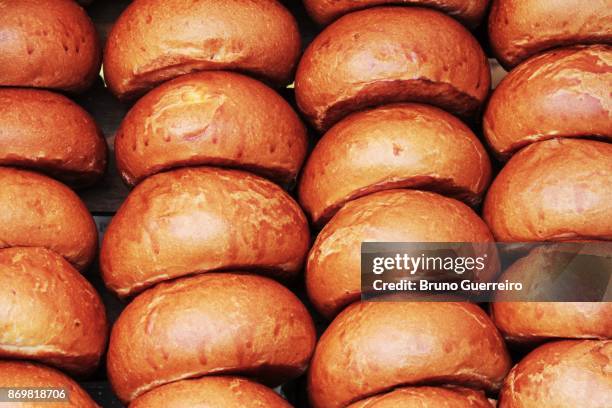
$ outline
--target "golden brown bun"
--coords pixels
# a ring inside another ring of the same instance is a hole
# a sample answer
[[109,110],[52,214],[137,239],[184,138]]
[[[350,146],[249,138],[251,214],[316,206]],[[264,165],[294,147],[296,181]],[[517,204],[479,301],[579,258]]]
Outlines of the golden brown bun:
[[487,59],[475,38],[460,23],[441,13],[428,9],[404,7],[383,7],[354,12],[342,17],[319,34],[307,49],[298,66],[295,87],[298,106],[317,130],[324,131],[348,114],[366,107],[395,102],[423,102],[438,106],[464,118],[471,117],[478,111],[490,88],[490,73]]
[[384,394],[377,395],[352,404],[346,408],[492,408],[493,406],[485,396],[483,392],[460,387],[447,388],[422,386],[423,387],[406,387],[396,389]]
[[128,408],[183,408],[187,407],[208,408],[291,408],[290,404],[272,390],[260,384],[238,377],[217,377],[211,376],[197,379],[179,381],[158,387],[137,398],[130,404]]
[[279,278],[293,278],[301,269],[309,247],[309,233],[307,221],[299,206],[278,186],[268,181],[241,171],[201,167],[176,170],[150,177],[136,187],[128,197],[112,220],[105,234],[100,257],[101,271],[107,286],[120,296],[129,296],[161,281],[196,273],[239,268],[263,272]]
[[505,375],[510,368],[510,360],[500,335],[484,311],[475,305],[467,303],[435,302],[360,302],[350,306],[333,321],[318,342],[308,375],[309,397],[314,408],[329,408],[342,407],[370,396],[391,390],[395,387],[416,384],[455,384],[493,391],[499,388]]
[[486,138],[493,149],[501,158],[506,158],[525,145],[534,142],[555,137],[572,137],[595,136],[612,140],[612,127],[611,123],[612,109],[610,94],[612,87],[612,47],[601,45],[586,47],[577,47],[554,50],[530,59],[518,67],[502,80],[491,97],[484,116],[483,125]]
[[155,89],[138,101],[125,117],[115,139],[115,151],[119,170],[124,180],[132,185],[153,174],[176,167],[209,164],[244,168],[270,177],[281,182],[294,181],[306,155],[307,141],[306,129],[297,115],[286,101],[272,90],[260,82],[241,75],[227,72],[202,72],[178,78]]
[[386,106],[350,115],[330,129],[315,147],[304,168],[299,187],[300,202],[315,223],[320,225],[326,222],[348,201],[373,192],[394,188],[413,188],[431,190],[461,199],[472,205],[479,203],[491,176],[491,165],[486,151],[471,130],[452,115],[431,106],[415,104],[386,105]]
[[76,92],[86,90],[99,74],[101,59],[101,51],[94,25],[83,9],[72,0],[19,0],[17,1],[2,2],[0,16],[0,86],[16,86],[49,88]]
[[98,294],[88,281],[66,261],[58,255],[44,248],[17,248],[0,249],[0,314],[3,324],[0,334],[0,358],[19,358],[35,360],[58,367],[75,374],[88,374],[95,369],[105,348],[107,335],[107,325],[104,307]]
[[499,408],[540,408],[544,407],[567,408],[585,407],[594,408],[609,408],[612,395],[612,376],[610,372],[610,361],[612,361],[612,341],[602,341],[584,340],[582,341],[563,341],[546,344],[534,350],[512,369],[505,381],[500,396]]
[[92,117],[82,108],[64,96],[43,90],[0,88],[0,165],[30,168],[41,171],[75,187],[84,187],[92,184],[102,176],[106,167],[106,142]]
[[301,40],[296,21],[290,13],[276,0],[202,0],[198,2],[181,0],[134,0],[117,20],[111,31],[105,48],[104,63],[105,80],[113,93],[123,99],[133,98],[165,81],[181,75],[196,71],[221,69],[245,72],[279,85],[288,83],[300,52]]
[[579,44],[612,43],[612,32],[610,28],[610,20],[612,16],[609,0],[565,0],[561,1],[551,0],[493,0],[488,23],[489,38],[493,50],[498,60],[508,69],[513,67],[539,52],[553,48]]
[[122,313],[112,330],[107,361],[108,374],[114,390],[122,401],[128,402],[155,387],[179,380],[199,377],[209,374],[232,374],[252,376],[272,385],[277,385],[304,372],[314,348],[316,338],[313,322],[306,309],[294,294],[274,280],[254,275],[222,274],[211,273],[160,284],[137,297]]
[[0,406],[6,407],[27,408],[64,408],[68,407],[81,408],[100,408],[83,389],[73,380],[64,374],[54,369],[37,364],[27,362],[7,361],[0,360],[0,387],[15,388],[23,388],[62,389],[66,391],[69,396],[69,401],[55,402],[22,402],[14,404],[4,403],[0,403]]
[[362,0],[358,2],[353,0],[304,0],[305,7],[312,18],[319,24],[328,24],[342,15],[358,10],[381,5],[396,5],[419,6],[430,7],[450,15],[470,27],[475,27],[479,25],[485,13],[489,0]]
[[512,157],[493,182],[487,194],[484,205],[483,216],[497,240],[503,242],[515,242],[557,240],[579,240],[583,239],[612,240],[612,144],[580,139],[552,139],[528,145]]
[[31,247],[43,247],[54,251],[63,257],[80,270],[84,270],[91,264],[97,249],[97,231],[93,218],[77,195],[69,188],[53,179],[33,172],[4,167],[0,167],[0,228],[0,248],[20,246]]
[[[470,208],[461,202],[432,193],[413,190],[388,190],[363,197],[347,203],[323,229],[318,236],[308,256],[306,275],[306,286],[309,297],[316,309],[325,317],[331,318],[350,303],[359,299],[361,292],[361,264],[360,257],[362,241],[397,242],[492,242],[493,238],[486,225]],[[487,269],[485,273],[489,275],[497,270]]]

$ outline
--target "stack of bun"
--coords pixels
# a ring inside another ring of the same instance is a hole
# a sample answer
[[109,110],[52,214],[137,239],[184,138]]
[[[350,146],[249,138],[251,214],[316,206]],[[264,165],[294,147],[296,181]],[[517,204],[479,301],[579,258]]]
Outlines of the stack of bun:
[[[492,94],[485,111],[483,121],[484,135],[494,154],[506,164],[493,182],[484,202],[483,215],[497,241],[510,242],[579,241],[590,242],[612,240],[612,163],[610,90],[612,86],[612,36],[609,1],[576,2],[493,0],[488,28],[492,49],[502,65],[511,70]],[[612,310],[610,302],[499,302],[491,304],[491,317],[508,342],[526,349],[553,340],[538,347],[511,370],[500,393],[499,407],[542,407],[608,406],[612,395],[612,384],[606,363],[612,356]],[[509,267],[505,275],[553,279],[554,265],[545,249],[535,249]],[[583,270],[584,280],[594,270]]]
[[78,93],[88,89],[99,75],[101,51],[94,25],[83,9],[72,0],[21,0],[0,5],[0,133],[0,328],[0,387],[63,388],[69,392],[69,402],[60,406],[91,407],[97,406],[74,381],[53,369],[19,360],[28,360],[54,367],[79,378],[91,374],[97,367],[106,347],[108,331],[105,310],[99,295],[83,275],[95,257],[97,248],[97,230],[91,215],[81,200],[65,183],[72,187],[89,187],[103,175],[106,165],[106,145],[102,134],[90,115],[70,99],[56,92]]
[[[306,369],[316,342],[313,320],[299,299],[281,284],[293,282],[303,267],[311,239],[307,219],[294,199],[280,187],[294,184],[305,158],[308,140],[305,126],[290,104],[272,88],[289,85],[302,46],[295,18],[277,1],[207,0],[196,2],[150,0],[135,0],[123,11],[110,32],[104,54],[104,73],[108,88],[121,100],[136,100],[119,127],[114,143],[120,177],[130,186],[135,186],[111,222],[105,235],[100,258],[101,272],[107,288],[122,298],[133,298],[112,329],[107,363],[110,382],[121,401],[137,406],[177,405],[186,406],[203,397],[210,405],[243,406],[244,401],[261,406],[287,406],[286,402],[260,383],[273,387],[301,375]],[[220,374],[239,377],[218,378]]]

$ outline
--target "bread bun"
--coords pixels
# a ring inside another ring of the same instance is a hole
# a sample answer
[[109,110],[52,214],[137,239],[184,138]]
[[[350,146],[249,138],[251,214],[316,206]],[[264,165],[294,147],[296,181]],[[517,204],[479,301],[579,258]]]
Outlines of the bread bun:
[[314,347],[316,339],[313,322],[306,309],[294,294],[275,281],[255,275],[223,274],[211,273],[160,284],[137,297],[122,313],[112,330],[107,361],[108,374],[114,390],[123,402],[128,402],[148,391],[163,384],[210,374],[233,374],[253,377],[274,386],[304,373]]
[[565,0],[560,2],[555,0],[493,0],[488,23],[488,29],[491,46],[498,60],[508,69],[517,65],[521,62],[540,52],[553,48],[577,44],[612,43],[612,32],[610,28],[610,4],[608,0]]
[[179,381],[161,386],[150,391],[137,398],[130,404],[128,408],[177,408],[192,407],[221,408],[291,408],[290,404],[272,390],[260,384],[238,377],[205,377],[196,379]]
[[534,350],[514,367],[506,379],[500,395],[499,408],[539,408],[543,407],[572,408],[583,406],[587,403],[589,407],[608,407],[612,393],[612,377],[610,373],[610,362],[612,358],[612,341],[601,341],[584,340],[580,341],[563,341],[545,344]]
[[161,281],[196,273],[237,268],[263,272],[278,278],[292,278],[300,271],[308,250],[310,236],[307,222],[299,206],[279,187],[268,181],[244,172],[203,167],[182,169],[158,174],[147,179],[134,189],[115,215],[105,234],[100,256],[101,271],[106,285],[119,296],[129,296]]
[[18,247],[12,248],[0,249],[0,314],[4,323],[0,336],[0,358],[20,358],[40,361],[60,368],[75,374],[88,374],[96,368],[106,345],[107,329],[105,310],[99,295],[87,280],[66,261],[58,255],[44,248],[32,248]]
[[435,302],[362,302],[351,305],[333,321],[318,342],[308,375],[309,395],[313,408],[329,408],[342,407],[373,395],[389,391],[399,386],[427,384],[446,384],[463,385],[491,391],[497,390],[510,367],[510,360],[501,337],[487,315],[478,306],[467,303]]
[[437,387],[419,386],[421,387],[405,387],[396,389],[389,392],[371,397],[349,405],[347,408],[457,408],[494,408],[485,396],[483,392],[460,387],[445,388]]
[[464,118],[471,118],[479,109],[490,89],[490,73],[487,59],[475,38],[459,23],[444,14],[429,9],[402,7],[383,7],[354,12],[342,17],[319,34],[307,49],[298,66],[295,85],[298,106],[317,130],[324,131],[348,114],[366,107],[395,102],[423,102],[438,106]]
[[16,86],[49,88],[68,91],[82,91],[90,87],[99,73],[101,60],[101,51],[94,25],[83,9],[72,0],[21,0],[3,3],[0,18],[0,86]]
[[20,402],[15,404],[3,403],[2,406],[15,406],[21,408],[64,408],[70,407],[77,408],[100,408],[83,389],[74,381],[62,373],[54,369],[42,365],[18,361],[0,361],[0,387],[7,388],[29,388],[52,389],[64,390],[69,397],[69,401],[53,402]]
[[78,269],[84,271],[91,263],[97,250],[97,231],[93,218],[83,203],[74,192],[64,185],[48,177],[29,171],[0,167],[0,215],[0,248],[21,246],[30,247],[42,247],[50,249],[62,256]]
[[439,109],[425,105],[410,104],[384,106],[350,115],[330,129],[314,148],[303,171],[299,187],[300,203],[316,224],[324,224],[347,201],[374,192],[392,188],[415,188],[435,191],[461,199],[472,205],[479,203],[482,195],[490,180],[491,166],[487,153],[477,138],[469,128],[451,115]]
[[282,85],[288,83],[300,52],[301,40],[296,21],[290,13],[276,0],[206,0],[187,2],[183,0],[135,0],[128,6],[115,23],[109,35],[105,50],[104,61],[105,80],[111,91],[120,98],[127,99],[137,96],[165,81],[189,72],[220,69],[246,72],[275,84]]
[[64,96],[43,90],[0,88],[0,165],[23,167],[38,170],[76,187],[84,187],[92,184],[100,178],[105,171],[107,150],[105,141],[93,118],[81,107]]
[[469,27],[475,27],[479,25],[485,13],[489,0],[382,0],[363,0],[358,2],[351,0],[304,0],[304,4],[310,16],[319,24],[328,24],[339,17],[345,14],[366,8],[384,5],[399,5],[431,7],[440,11],[446,13],[460,21]]
[[548,241],[560,241],[589,239],[600,240],[612,240],[612,145],[589,140],[567,139],[552,139],[527,146],[512,157],[493,182],[487,194],[484,205],[483,216],[497,240],[503,242]]
[[[361,243],[365,241],[394,242],[492,242],[493,239],[485,223],[467,206],[461,202],[432,193],[413,190],[388,190],[363,197],[347,203],[323,229],[319,234],[309,254],[306,273],[306,284],[308,295],[316,309],[325,317],[331,318],[346,306],[359,299],[361,292]],[[498,271],[493,268],[488,268],[482,273],[490,279]]]
[[124,119],[115,139],[115,151],[119,170],[124,180],[132,185],[155,173],[181,166],[210,164],[244,168],[286,183],[294,180],[303,162],[306,153],[307,141],[306,129],[288,103],[271,89],[259,82],[241,75],[227,72],[202,72],[183,76],[156,88],[137,102]]
[[612,86],[612,47],[601,45],[586,47],[576,47],[551,51],[528,60],[503,79],[491,97],[484,116],[483,125],[486,138],[493,149],[501,158],[507,158],[517,150],[530,143],[555,137],[573,137],[596,136],[612,140],[610,93]]

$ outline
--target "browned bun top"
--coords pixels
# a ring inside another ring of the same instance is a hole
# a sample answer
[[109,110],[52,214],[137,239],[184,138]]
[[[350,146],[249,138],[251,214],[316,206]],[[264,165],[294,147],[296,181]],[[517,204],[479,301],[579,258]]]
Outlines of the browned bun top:
[[108,375],[114,390],[122,401],[127,402],[158,386],[179,380],[199,377],[209,374],[228,374],[247,375],[273,385],[277,385],[304,372],[314,348],[316,337],[313,322],[305,307],[293,293],[275,281],[255,275],[223,274],[210,273],[160,284],[139,296],[123,311],[112,330],[107,361]]
[[196,379],[179,381],[160,386],[142,395],[131,402],[128,408],[183,408],[187,407],[210,408],[291,408],[290,404],[272,390],[260,384],[238,377],[221,377],[207,376]]
[[40,361],[58,367],[75,374],[87,374],[95,369],[106,345],[107,329],[105,310],[100,297],[88,281],[66,261],[58,255],[44,248],[15,247],[0,250],[0,316],[2,316],[3,328],[0,332],[0,358],[20,358]]
[[401,5],[431,7],[450,15],[463,23],[469,27],[476,27],[481,21],[485,13],[489,0],[363,0],[359,1],[349,0],[304,0],[305,7],[312,18],[319,24],[328,24],[342,15],[358,10],[381,5]]
[[578,44],[607,43],[612,43],[612,32],[610,28],[610,21],[612,14],[609,0],[565,0],[561,1],[551,0],[493,0],[488,23],[489,38],[493,50],[499,61],[507,68],[512,68],[535,54],[552,48]]
[[17,0],[0,4],[0,67],[0,86],[16,86],[50,88],[71,91],[83,91],[91,85],[99,73],[101,60],[101,51],[94,25],[83,9],[73,0]]
[[490,180],[491,166],[487,153],[477,138],[468,127],[451,115],[437,108],[416,104],[388,105],[350,115],[331,128],[318,143],[309,158],[302,174],[299,188],[300,202],[316,224],[324,224],[346,201],[377,191],[393,188],[414,188],[431,190],[461,199],[470,204],[477,204]]
[[527,146],[512,157],[493,182],[487,194],[482,215],[498,241],[515,242],[557,240],[579,240],[583,239],[612,240],[612,144],[588,140],[568,139],[552,139]]
[[124,180],[132,185],[157,172],[181,166],[209,164],[244,168],[283,182],[294,181],[306,155],[307,141],[306,129],[288,103],[271,89],[259,82],[242,75],[226,72],[202,72],[183,76],[158,87],[138,101],[125,117],[114,142],[118,168]]
[[349,405],[347,408],[493,408],[493,406],[486,397],[483,392],[460,387],[447,387],[449,388],[437,387],[421,386],[419,387],[405,387],[396,389],[389,392],[371,397]]
[[463,385],[492,391],[499,388],[504,377],[510,368],[510,360],[501,337],[484,311],[475,305],[467,303],[435,302],[362,302],[351,305],[333,321],[318,342],[308,375],[309,397],[314,408],[329,408],[342,407],[373,395],[389,391],[396,387],[415,384],[448,384]]
[[545,344],[534,350],[513,368],[505,381],[500,396],[498,408],[532,408],[553,407],[557,408],[596,407],[609,407],[612,396],[612,376],[610,372],[610,361],[612,361],[612,341],[597,341],[591,340],[573,341],[569,340]]
[[71,189],[51,178],[29,171],[0,167],[0,244],[0,248],[20,246],[31,247],[43,247],[54,251],[63,257],[79,270],[84,270],[91,264],[97,249],[97,231],[93,218],[81,200]]
[[324,131],[348,114],[366,107],[395,102],[423,102],[438,106],[464,118],[473,116],[487,96],[490,86],[490,73],[487,59],[475,38],[459,23],[444,14],[428,9],[404,7],[383,7],[354,12],[342,17],[319,34],[307,49],[298,67],[295,86],[298,105],[317,130]]
[[612,140],[612,101],[609,93],[612,88],[612,47],[604,45],[582,46],[555,50],[542,54],[523,63],[502,80],[491,97],[484,116],[483,125],[486,138],[493,149],[501,158],[506,158],[525,145],[537,141],[557,137],[572,137],[595,136]]
[[0,88],[0,165],[5,165],[30,168],[44,172],[73,186],[80,187],[91,185],[101,177],[105,170],[107,149],[105,140],[93,119],[84,109],[64,96],[43,90],[4,88]]
[[[350,303],[358,300],[361,293],[361,245],[362,241],[385,242],[492,242],[493,238],[486,225],[470,208],[461,202],[432,193],[413,190],[388,190],[359,198],[346,204],[323,229],[319,234],[309,254],[306,273],[306,285],[309,297],[317,310],[327,318],[331,318]],[[489,267],[483,274],[490,275],[498,271]]]
[[107,287],[120,296],[129,296],[161,281],[187,275],[217,270],[238,269],[259,271],[281,278],[293,278],[300,270],[308,250],[310,237],[307,221],[299,206],[278,186],[268,181],[241,171],[202,167],[180,169],[150,177],[136,187],[119,209],[105,233],[100,256],[101,271]]
[[300,52],[301,40],[296,21],[290,13],[276,0],[134,0],[114,23],[105,48],[104,63],[105,80],[113,93],[119,97],[125,99],[140,95],[160,83],[180,75],[196,71],[222,69],[246,72],[275,84],[283,85],[290,82],[290,77]]
[[14,404],[6,403],[2,403],[2,406],[16,407],[21,408],[64,408],[68,407],[81,408],[100,408],[83,389],[73,380],[64,374],[54,369],[42,365],[24,362],[0,360],[0,387],[9,388],[32,388],[64,390],[69,397],[69,401],[47,402],[21,402]]

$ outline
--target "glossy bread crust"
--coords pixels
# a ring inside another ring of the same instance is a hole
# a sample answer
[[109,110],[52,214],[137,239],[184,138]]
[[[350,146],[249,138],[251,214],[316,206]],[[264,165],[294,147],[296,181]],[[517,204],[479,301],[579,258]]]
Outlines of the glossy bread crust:
[[120,16],[111,30],[105,49],[104,62],[105,79],[111,91],[121,99],[130,99],[140,95],[164,81],[192,72],[207,70],[233,70],[248,73],[276,85],[284,85],[288,83],[300,53],[301,41],[296,21],[290,13],[276,0],[205,0],[186,2],[182,0],[137,0],[132,2]]
[[424,383],[461,385],[492,391],[499,389],[511,363],[501,336],[484,311],[475,305],[467,303],[435,302],[362,302],[351,305],[332,322],[318,342],[308,375],[309,398],[314,408],[331,408],[342,407],[365,398],[391,390],[398,386],[415,385]]
[[472,131],[458,119],[440,109],[421,104],[399,104],[384,106],[350,115],[331,128],[316,145],[303,170],[299,186],[300,203],[316,225],[323,225],[348,201],[373,192],[395,188],[411,188],[434,191],[462,200],[471,205],[479,203],[491,177],[491,165],[486,151]]
[[[395,242],[492,242],[493,238],[486,225],[468,206],[456,200],[444,197],[434,193],[412,190],[387,190],[362,197],[346,204],[323,229],[319,234],[308,256],[306,274],[306,286],[308,295],[318,312],[330,320],[347,305],[358,300],[361,294],[361,266],[360,257],[362,241]],[[483,272],[483,276],[491,277],[498,270],[491,265]]]
[[320,131],[325,131],[349,113],[368,107],[395,102],[423,102],[440,107],[463,118],[472,118],[478,112],[490,89],[490,74],[488,61],[478,42],[466,28],[452,18],[433,10],[409,7],[382,7],[359,11],[343,16],[318,35],[306,50],[298,66],[295,85],[298,106],[314,127]]
[[371,7],[386,5],[400,5],[429,7],[445,13],[457,19],[469,27],[475,27],[479,25],[484,15],[490,0],[363,0],[359,1],[349,0],[304,0],[305,7],[312,18],[319,24],[328,24],[342,15],[359,10]]
[[96,226],[92,216],[78,196],[68,187],[53,179],[33,172],[5,167],[0,167],[0,223],[0,248],[15,247],[42,247],[52,250],[62,256],[80,271],[86,270],[96,255],[98,239]]
[[483,215],[497,241],[510,242],[588,240],[612,240],[612,151],[612,144],[588,140],[570,139],[553,139],[529,145],[513,156],[494,180],[487,194],[483,209]]
[[530,59],[509,73],[496,88],[490,99],[484,115],[483,126],[486,139],[494,151],[500,158],[505,159],[527,144],[556,137],[597,137],[612,141],[612,100],[609,93],[612,88],[612,45],[595,45],[593,46],[579,46],[550,51]]
[[43,172],[74,187],[86,187],[96,182],[103,174],[106,168],[107,152],[106,143],[99,128],[89,114],[81,107],[62,95],[42,90],[10,88],[0,88],[0,165],[27,168]]
[[122,313],[112,330],[107,361],[108,375],[115,392],[123,402],[128,402],[154,388],[170,382],[213,374],[226,374],[245,375],[256,378],[271,385],[277,385],[300,375],[305,371],[314,348],[316,337],[313,321],[305,307],[293,293],[275,281],[255,275],[221,274],[211,273],[160,284],[135,298]]
[[46,249],[36,248],[15,247],[0,250],[0,314],[3,324],[3,329],[0,333],[0,358],[15,358],[33,360],[55,366],[73,374],[84,375],[94,371],[105,348],[108,331],[105,310],[99,295],[88,281],[66,261],[58,255]]
[[597,43],[612,44],[612,32],[609,27],[612,16],[612,9],[608,0],[565,0],[561,1],[551,0],[492,0],[491,10],[489,16],[488,28],[491,47],[498,59],[508,70],[536,54],[549,49],[579,44],[592,44]]
[[98,76],[101,62],[101,49],[94,25],[84,10],[72,0],[10,0],[0,2],[0,86],[13,86],[47,88],[75,92],[79,92],[89,88]]
[[131,186],[153,174],[181,166],[215,165],[239,168],[250,170],[279,182],[288,183],[294,181],[306,155],[307,141],[306,129],[295,112],[284,99],[262,83],[242,75],[226,72],[202,72],[183,76],[158,87],[139,100],[124,118],[115,138],[115,152],[121,177]]
[[349,405],[347,408],[453,408],[493,408],[493,406],[486,397],[484,392],[460,387],[449,387],[445,388],[441,387],[420,386],[418,387],[408,387],[398,388],[389,392],[371,397]]
[[289,279],[296,276],[301,269],[308,250],[310,237],[306,219],[300,208],[285,191],[271,182],[245,172],[205,167],[181,169],[155,175],[145,180],[134,189],[113,218],[105,234],[100,256],[101,272],[107,287],[120,296],[124,297],[137,293],[158,282],[183,276],[217,270],[240,269],[264,273],[279,278]]

